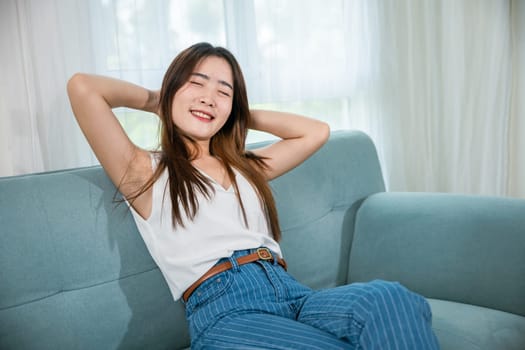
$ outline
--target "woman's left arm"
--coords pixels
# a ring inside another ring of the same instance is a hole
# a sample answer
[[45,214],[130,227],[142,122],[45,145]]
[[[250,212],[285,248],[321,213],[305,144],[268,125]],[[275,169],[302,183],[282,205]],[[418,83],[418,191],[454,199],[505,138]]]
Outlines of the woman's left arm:
[[251,110],[251,118],[249,128],[252,129],[270,133],[282,139],[281,140],[266,147],[252,150],[257,155],[266,158],[265,163],[269,166],[264,171],[268,180],[274,179],[292,169],[300,164],[319,149],[327,140],[330,133],[330,129],[327,123],[317,120],[290,113],[261,110]]

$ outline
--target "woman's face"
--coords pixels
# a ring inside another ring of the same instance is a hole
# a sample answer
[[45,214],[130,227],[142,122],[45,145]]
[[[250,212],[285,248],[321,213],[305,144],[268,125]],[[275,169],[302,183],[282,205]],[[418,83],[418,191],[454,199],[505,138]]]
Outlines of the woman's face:
[[201,144],[209,145],[209,141],[222,127],[226,122],[232,110],[233,92],[233,76],[231,67],[225,59],[214,56],[210,56],[201,60],[195,67],[188,80],[175,94],[172,105],[172,120],[182,133]]

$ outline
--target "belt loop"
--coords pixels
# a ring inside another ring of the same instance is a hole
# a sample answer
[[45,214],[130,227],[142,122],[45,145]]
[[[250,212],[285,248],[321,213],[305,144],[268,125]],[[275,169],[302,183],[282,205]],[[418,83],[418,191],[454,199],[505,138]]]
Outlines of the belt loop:
[[231,270],[234,272],[238,272],[240,269],[238,262],[235,256],[235,254],[234,254],[228,258],[228,259],[232,266]]
[[280,257],[276,254],[278,253],[276,253],[271,250],[270,251],[273,257],[273,264],[277,266],[278,265],[279,265],[278,259],[279,261]]

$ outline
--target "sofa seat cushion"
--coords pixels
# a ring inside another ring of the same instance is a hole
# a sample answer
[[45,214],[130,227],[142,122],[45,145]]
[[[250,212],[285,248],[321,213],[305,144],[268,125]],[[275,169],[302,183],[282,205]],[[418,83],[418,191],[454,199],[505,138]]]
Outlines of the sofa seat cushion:
[[492,350],[496,349],[503,350],[525,350],[525,317],[497,310],[460,303],[434,299],[429,299],[433,314],[433,327],[439,339],[442,350],[450,350],[454,349],[469,350]]

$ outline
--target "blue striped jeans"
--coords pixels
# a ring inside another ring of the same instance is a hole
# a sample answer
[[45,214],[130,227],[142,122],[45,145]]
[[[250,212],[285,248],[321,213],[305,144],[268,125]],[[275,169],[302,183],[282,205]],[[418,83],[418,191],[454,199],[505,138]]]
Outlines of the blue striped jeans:
[[236,251],[230,259],[221,259],[218,263],[230,260],[234,267],[207,280],[196,289],[185,304],[192,345],[192,349],[302,349],[317,349],[321,350],[338,349],[412,349],[416,350],[439,349],[437,340],[431,328],[431,312],[427,301],[421,296],[410,291],[398,283],[378,280],[366,283],[355,283],[334,288],[315,291],[299,283],[278,264],[264,261],[238,266],[234,258],[250,253],[255,250]]

